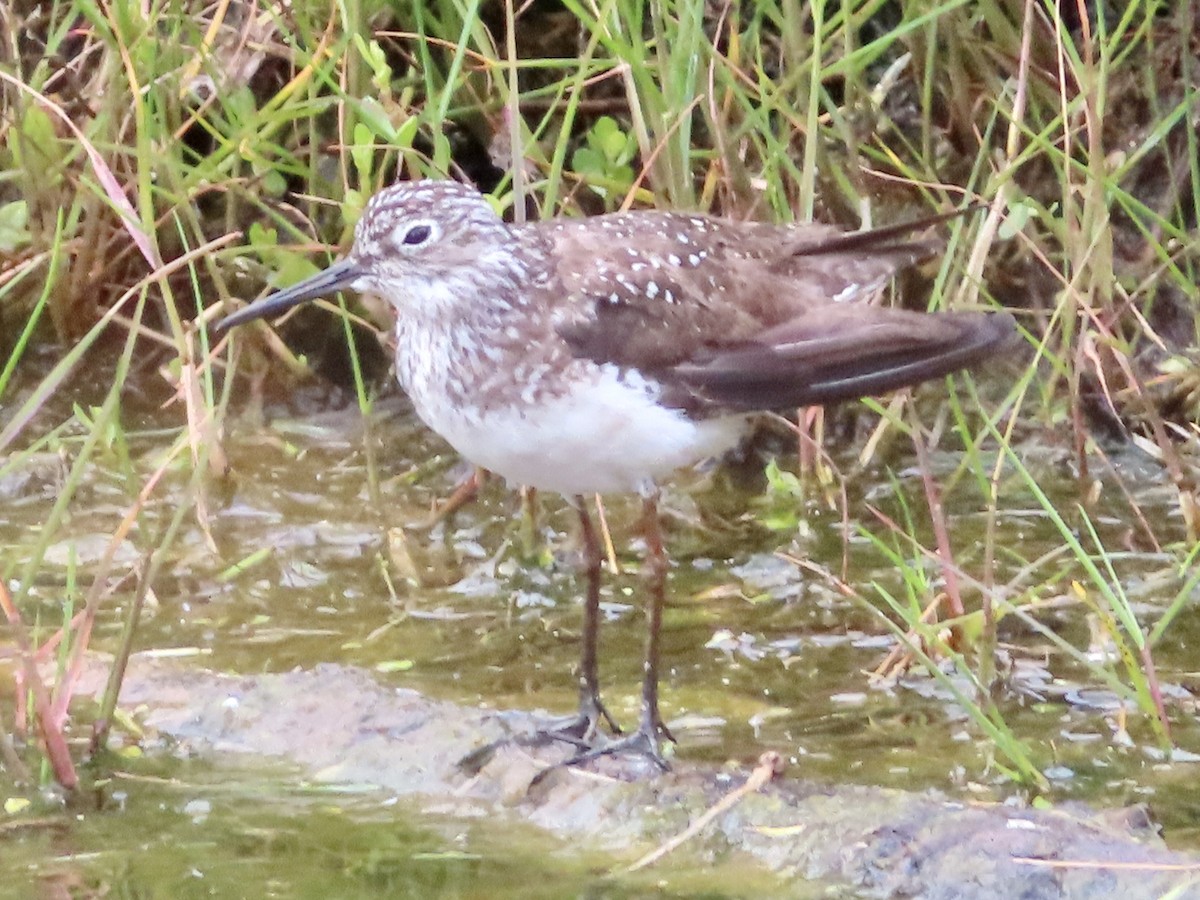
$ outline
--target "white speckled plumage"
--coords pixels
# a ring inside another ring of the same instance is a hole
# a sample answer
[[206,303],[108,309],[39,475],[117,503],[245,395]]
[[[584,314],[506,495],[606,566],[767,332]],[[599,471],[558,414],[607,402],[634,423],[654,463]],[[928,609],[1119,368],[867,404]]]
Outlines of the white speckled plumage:
[[[848,236],[826,225],[776,226],[660,212],[630,212],[586,219],[563,218],[518,226],[505,224],[479,192],[454,182],[425,181],[400,184],[373,196],[356,228],[353,249],[323,282],[280,293],[231,318],[231,324],[342,286],[378,295],[396,308],[396,371],[419,416],[466,458],[517,482],[570,495],[634,490],[736,443],[752,410],[834,401],[907,384],[959,368],[986,354],[1008,326],[1000,317],[969,314],[932,315],[871,308],[861,302],[877,293],[896,269],[929,254],[935,245],[884,231],[871,246],[839,249]],[[834,302],[851,314],[829,311]]]

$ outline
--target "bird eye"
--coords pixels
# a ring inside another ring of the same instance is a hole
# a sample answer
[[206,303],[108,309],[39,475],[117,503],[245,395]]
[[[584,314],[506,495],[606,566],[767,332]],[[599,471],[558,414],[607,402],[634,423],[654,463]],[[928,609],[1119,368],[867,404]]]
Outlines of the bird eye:
[[421,244],[428,240],[431,234],[431,226],[424,224],[419,224],[413,226],[407,231],[402,239],[403,244],[416,246]]

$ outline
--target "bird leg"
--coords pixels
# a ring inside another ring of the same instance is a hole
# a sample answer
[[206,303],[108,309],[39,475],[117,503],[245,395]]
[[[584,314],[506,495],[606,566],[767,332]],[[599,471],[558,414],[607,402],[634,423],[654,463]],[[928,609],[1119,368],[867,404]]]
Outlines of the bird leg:
[[620,734],[621,730],[601,700],[598,679],[598,639],[600,624],[600,602],[601,572],[603,559],[602,548],[587,509],[585,498],[579,496],[574,498],[581,528],[586,580],[580,662],[577,675],[579,688],[579,711],[576,716],[552,727],[538,730],[536,740],[541,743],[557,740],[573,744],[581,748],[590,748],[598,734],[600,722],[603,721],[614,734]]
[[[660,738],[675,740],[661,718],[658,702],[658,679],[659,643],[668,563],[663,544],[657,505],[658,495],[656,491],[644,499],[642,525],[646,548],[646,575],[648,583],[647,615],[647,636],[643,674],[641,719],[637,730],[625,737],[585,750],[560,765],[573,766],[604,756],[634,753],[646,756],[662,771],[669,768],[661,750]],[[556,766],[539,773],[533,784],[540,782]]]
[[[603,551],[583,497],[578,495],[573,499],[580,521],[586,580],[580,662],[578,671],[579,711],[575,716],[557,721],[528,735],[511,739],[502,738],[468,754],[459,761],[459,767],[472,774],[477,773],[488,762],[499,747],[513,742],[529,746],[545,745],[556,741],[571,744],[582,751],[577,758],[589,758],[602,720],[612,733],[620,735],[622,731],[601,700],[598,675],[598,639],[600,624],[600,597]],[[573,764],[573,759],[564,764]]]
[[471,473],[455,487],[451,495],[425,518],[411,526],[413,529],[423,531],[430,530],[467,504],[475,500],[483,483],[487,477],[486,470],[478,467],[473,467]]
[[649,594],[647,609],[647,638],[645,654],[642,693],[642,712],[639,730],[657,750],[659,736],[675,741],[661,717],[658,701],[658,671],[661,627],[668,568],[668,561],[664,547],[658,510],[658,491],[644,498],[642,524],[646,546],[646,559]]
[[[661,627],[668,567],[658,512],[658,495],[657,491],[643,499],[642,526],[646,549],[645,572],[648,584],[647,616],[647,635],[643,673],[641,718],[638,729],[631,734],[593,747],[601,719],[617,734],[621,732],[600,700],[598,681],[597,645],[599,626],[600,577],[603,558],[599,542],[582,497],[576,498],[584,547],[587,582],[579,675],[580,707],[578,715],[562,724],[537,731],[532,738],[521,739],[519,743],[538,744],[559,741],[583,748],[576,755],[539,773],[530,784],[532,788],[557,768],[577,765],[605,756],[633,753],[643,755],[665,772],[669,767],[661,751],[660,738],[676,741],[661,717],[658,700],[658,671]],[[483,757],[478,750],[460,762],[460,766],[476,772],[477,758],[487,758],[496,745],[489,745]]]
[[578,721],[583,727],[582,739],[589,740],[595,736],[599,722],[602,718],[613,732],[619,734],[621,730],[609,713],[600,699],[598,679],[598,639],[600,624],[600,593],[603,556],[601,546],[583,497],[576,497],[576,501],[581,529],[587,585],[584,604],[580,662],[578,676],[580,696]]

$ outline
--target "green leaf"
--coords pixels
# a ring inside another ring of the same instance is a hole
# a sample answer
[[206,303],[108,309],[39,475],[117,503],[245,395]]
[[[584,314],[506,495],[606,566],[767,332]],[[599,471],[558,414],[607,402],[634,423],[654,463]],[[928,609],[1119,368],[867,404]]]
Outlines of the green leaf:
[[351,155],[360,184],[369,184],[374,167],[373,136],[371,128],[363,122],[354,124],[353,133],[353,143],[350,149]]
[[232,121],[253,121],[258,114],[258,102],[253,92],[247,87],[239,87],[225,93],[222,97],[222,106],[225,113]]
[[0,206],[0,252],[10,252],[30,242],[31,237],[27,227],[28,223],[28,207],[26,201],[18,200]]
[[374,40],[367,41],[359,34],[355,34],[353,39],[361,57],[372,70],[372,83],[378,92],[382,94],[390,91],[393,71],[387,61],[386,54],[380,44]]
[[287,190],[287,182],[285,177],[277,170],[273,169],[269,169],[262,174],[262,185],[265,192],[269,195],[277,198],[283,196]]
[[272,287],[278,289],[290,286],[297,283],[318,273],[320,269],[307,255],[289,251],[280,250],[277,254],[272,255],[271,264],[275,271],[274,275],[269,280]]
[[415,664],[411,659],[400,659],[380,662],[375,665],[375,671],[382,673],[388,673],[403,672],[411,670]]
[[264,226],[262,223],[256,222],[251,224],[247,232],[247,237],[251,246],[260,252],[278,247],[278,237],[276,229]]
[[1009,240],[1021,231],[1032,216],[1034,211],[1029,204],[1023,202],[1010,205],[1007,215],[1000,225],[999,236],[1002,240]]
[[[385,108],[373,97],[366,97],[359,102],[357,110],[362,120],[369,128],[372,134],[387,143],[393,143],[396,136],[396,130],[391,121]],[[373,143],[369,136],[362,134],[356,124],[355,133],[355,143],[367,145]]]
[[613,118],[605,116],[599,119],[593,128],[588,140],[589,144],[603,155],[610,164],[617,164],[627,162],[630,157],[630,142],[628,137],[621,129]]
[[605,161],[600,153],[588,147],[580,147],[574,154],[572,163],[576,172],[582,175],[600,179],[605,178]]
[[414,138],[419,127],[419,119],[415,116],[410,116],[395,129],[391,143],[399,150],[410,149]]
[[773,459],[768,462],[764,472],[770,494],[791,498],[803,498],[805,492],[799,477],[793,473],[780,468],[777,461]]

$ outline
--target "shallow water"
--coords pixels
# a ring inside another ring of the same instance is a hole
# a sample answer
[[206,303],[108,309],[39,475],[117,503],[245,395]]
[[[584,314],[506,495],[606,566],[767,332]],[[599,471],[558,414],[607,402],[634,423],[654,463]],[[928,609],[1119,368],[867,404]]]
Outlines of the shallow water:
[[[573,514],[557,497],[538,498],[534,546],[525,547],[520,497],[493,479],[475,502],[430,531],[407,530],[468,471],[391,396],[379,403],[367,429],[352,406],[322,413],[326,398],[309,389],[268,410],[267,425],[230,418],[225,437],[233,475],[205,497],[214,554],[195,514],[176,543],[137,636],[137,648],[195,656],[196,665],[232,672],[282,671],[332,661],[374,669],[379,680],[464,704],[570,711],[576,702],[571,672],[577,656],[578,594],[571,557]],[[899,572],[857,529],[887,534],[867,505],[901,520],[907,503],[923,544],[931,544],[920,477],[902,440],[887,456],[896,480],[880,467],[855,475],[849,489],[850,538],[845,541],[841,514],[809,501],[793,527],[772,531],[760,523],[799,502],[766,494],[756,457],[734,470],[682,478],[665,496],[673,566],[663,642],[663,703],[685,759],[750,761],[769,748],[794,761],[796,776],[833,784],[853,782],[998,800],[1020,793],[996,765],[992,745],[939,683],[916,670],[886,688],[871,687],[867,676],[892,646],[890,633],[874,611],[774,554],[778,549],[838,578],[846,554],[848,583],[875,599],[872,583],[903,597]],[[570,852],[541,853],[538,837],[401,815],[382,798],[306,791],[273,771],[209,772],[202,763],[152,756],[152,761],[105,760],[120,774],[78,818],[9,834],[3,856],[38,880],[65,878],[124,885],[127,893],[152,896],[224,895],[249,882],[276,896],[352,896],[384,891],[435,896],[528,896],[530,868],[547,895],[638,896],[642,886],[601,882]],[[1049,800],[1081,799],[1103,807],[1147,801],[1175,847],[1200,846],[1191,785],[1196,763],[1162,761],[1144,722],[1131,712],[1128,742],[1117,729],[1113,696],[1050,643],[1011,617],[1000,624],[1006,678],[996,703],[1050,780]],[[135,491],[100,457],[77,497],[63,533],[55,536],[23,609],[28,622],[56,623],[72,555],[83,584]],[[643,625],[638,598],[635,502],[614,498],[605,506],[623,574],[607,580],[601,653],[604,696],[618,720],[636,720]],[[6,565],[18,567],[34,546],[73,446],[69,441],[0,479],[8,512],[0,527]],[[1047,516],[1014,476],[1003,482],[995,537],[998,584],[1062,543]],[[1200,753],[1191,693],[1197,618],[1189,609],[1155,652],[1159,678],[1167,686],[1176,746]],[[959,453],[935,452],[958,565],[977,576],[985,556],[986,514],[972,478],[953,478]],[[1043,621],[1074,645],[1106,652],[1092,615],[1072,598],[1075,570],[1052,563],[1035,570]],[[1173,496],[1157,468],[1128,449],[1114,459],[1162,541],[1183,538]],[[1130,550],[1114,563],[1147,622],[1176,588],[1167,555]],[[187,480],[182,468],[145,511],[121,556],[126,567],[154,545]],[[130,408],[128,442],[135,471],[149,473],[168,440],[157,428],[174,419]],[[1032,443],[1023,453],[1047,492],[1071,509],[1076,492],[1061,451]],[[1092,514],[1106,548],[1138,546],[1111,480]],[[107,605],[91,644],[112,651],[129,585]],[[736,896],[740,890],[690,884],[686,870],[671,877],[678,896]],[[378,458],[379,504],[369,490],[367,441]],[[833,457],[848,471],[859,444]],[[247,558],[254,561],[236,575],[222,572]],[[144,779],[150,769],[170,779],[163,785]]]
[[[70,816],[46,817],[5,834],[0,897],[96,896],[85,891],[104,890],[108,896],[181,898],[202,897],[356,898],[361,897],[565,897],[630,898],[655,894],[652,878],[611,879],[604,874],[605,858],[583,854],[533,827],[440,817],[380,799],[373,791],[337,790],[300,785],[294,772],[263,766],[213,768],[201,762],[175,761],[168,765],[129,765],[104,792],[103,809],[82,801]],[[737,896],[746,885],[717,870],[703,886],[685,871],[676,874],[670,897]],[[783,889],[778,881],[757,885],[773,892]]]

